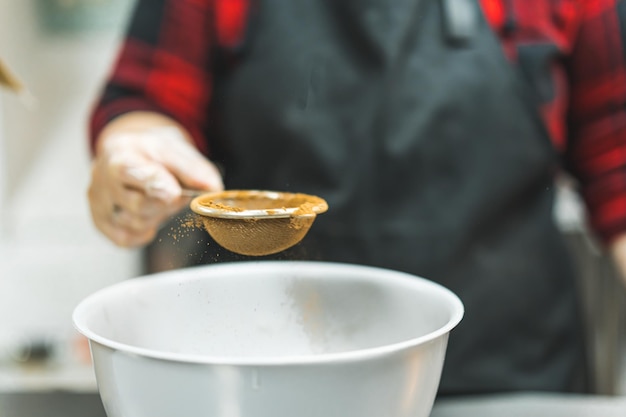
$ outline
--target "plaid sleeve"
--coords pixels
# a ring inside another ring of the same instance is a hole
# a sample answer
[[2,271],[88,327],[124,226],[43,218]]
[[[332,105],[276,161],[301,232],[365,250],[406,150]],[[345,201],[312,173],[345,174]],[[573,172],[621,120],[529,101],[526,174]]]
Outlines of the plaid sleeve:
[[580,182],[581,192],[588,206],[591,225],[602,239],[607,243],[626,231],[626,1],[616,0],[597,0],[581,2],[582,12],[578,35],[569,64],[569,74],[571,82],[570,109],[570,132],[568,156],[569,166]]
[[139,0],[136,7],[114,66],[102,93],[93,110],[90,121],[90,135],[92,146],[100,132],[108,122],[118,116],[131,111],[154,111],[170,116],[186,128],[200,150],[206,153],[208,148],[204,135],[206,129],[208,108],[212,89],[209,63],[213,29],[210,0]]

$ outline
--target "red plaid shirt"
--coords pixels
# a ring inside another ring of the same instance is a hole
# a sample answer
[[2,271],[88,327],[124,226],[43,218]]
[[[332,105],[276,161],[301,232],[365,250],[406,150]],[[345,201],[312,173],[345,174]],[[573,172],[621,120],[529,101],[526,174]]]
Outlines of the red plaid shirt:
[[[608,242],[626,230],[626,0],[481,0],[484,12],[510,60],[522,70],[538,97],[538,106],[555,147],[563,156],[565,165],[577,178],[589,211],[591,224],[602,239]],[[212,73],[210,63],[210,52],[214,46],[234,49],[242,42],[251,0],[140,0],[118,59],[104,92],[94,111],[91,121],[92,141],[111,119],[126,112],[140,110],[163,112],[178,120],[191,134],[200,150],[208,154],[207,140],[204,135],[210,122],[208,117],[212,94]]]

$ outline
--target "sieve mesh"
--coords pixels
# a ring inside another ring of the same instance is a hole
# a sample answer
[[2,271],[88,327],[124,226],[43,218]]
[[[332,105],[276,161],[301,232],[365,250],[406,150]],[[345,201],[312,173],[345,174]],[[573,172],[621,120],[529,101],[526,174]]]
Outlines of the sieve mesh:
[[[223,247],[233,252],[250,256],[263,256],[280,252],[300,242],[307,233],[314,220],[312,217],[294,219],[288,218],[274,218],[263,220],[246,220],[226,219],[207,217],[203,218],[204,227],[214,240]],[[295,219],[300,225],[296,228],[292,227]]]

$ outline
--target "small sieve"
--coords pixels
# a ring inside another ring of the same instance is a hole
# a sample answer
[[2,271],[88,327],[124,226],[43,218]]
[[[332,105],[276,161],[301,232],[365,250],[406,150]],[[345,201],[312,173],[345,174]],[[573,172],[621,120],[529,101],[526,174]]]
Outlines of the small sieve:
[[319,197],[307,194],[254,190],[228,190],[222,192],[202,194],[192,200],[190,206],[192,211],[201,216],[204,228],[218,244],[235,253],[251,256],[263,256],[280,252],[300,242],[308,232],[317,215],[325,212],[328,208],[326,201]]

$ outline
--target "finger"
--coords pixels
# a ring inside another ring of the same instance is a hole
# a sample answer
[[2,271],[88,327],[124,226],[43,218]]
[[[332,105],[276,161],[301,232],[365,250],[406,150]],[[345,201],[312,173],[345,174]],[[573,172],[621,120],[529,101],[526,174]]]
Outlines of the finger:
[[107,227],[106,224],[111,222],[111,218],[113,211],[114,203],[108,188],[103,185],[103,179],[98,170],[98,165],[94,164],[93,169],[92,179],[88,189],[87,195],[89,203],[89,208],[94,225],[101,231],[107,231],[106,235],[110,238],[111,232],[111,227]]
[[[143,192],[146,196],[167,202],[172,202],[179,199],[181,194],[181,188],[179,183],[175,176],[170,173],[167,168],[157,162],[143,158],[133,154],[123,154],[115,157],[111,163],[111,177],[117,178],[124,189],[134,189]],[[118,188],[118,195],[121,191]]]
[[221,175],[216,166],[207,159],[190,144],[184,140],[181,140],[180,135],[173,130],[169,129],[160,131],[159,135],[164,139],[162,146],[168,149],[163,149],[156,155],[151,155],[173,173],[180,183],[189,188],[213,191],[219,191],[223,189],[223,183]]
[[160,223],[158,218],[156,216],[152,217],[148,217],[140,216],[120,208],[116,211],[112,211],[111,216],[111,223],[115,226],[128,230],[135,233],[142,233],[147,230],[152,229],[156,229]]
[[158,224],[150,224],[143,219],[138,218],[125,211],[119,206],[115,205],[106,219],[102,224],[101,231],[111,239],[115,243],[120,246],[127,247],[131,247],[144,245],[153,240],[156,235],[158,228]]
[[169,210],[169,205],[160,200],[147,196],[143,191],[121,187],[117,187],[112,193],[112,201],[126,212],[138,217],[149,218],[155,217]]
[[115,194],[113,201],[126,211],[133,215],[146,219],[154,219],[153,222],[156,223],[162,222],[164,218],[168,217],[178,212],[189,204],[189,199],[182,197],[169,203],[146,195],[140,191],[126,188],[118,190]]
[[181,210],[187,203],[182,202],[179,204],[164,207],[152,216],[142,216],[120,208],[118,212],[112,214],[113,223],[131,231],[140,233],[149,229],[158,229],[167,219],[181,211]]
[[136,233],[118,224],[116,210],[114,210],[112,206],[106,210],[103,205],[97,205],[91,204],[91,211],[93,222],[97,229],[101,232],[114,243],[119,246],[123,246],[128,247],[132,245],[136,239],[132,238]]
[[212,191],[220,191],[224,189],[222,178],[218,169],[209,161],[199,155],[188,159],[180,154],[174,154],[165,164],[179,180],[182,185],[188,188]]

